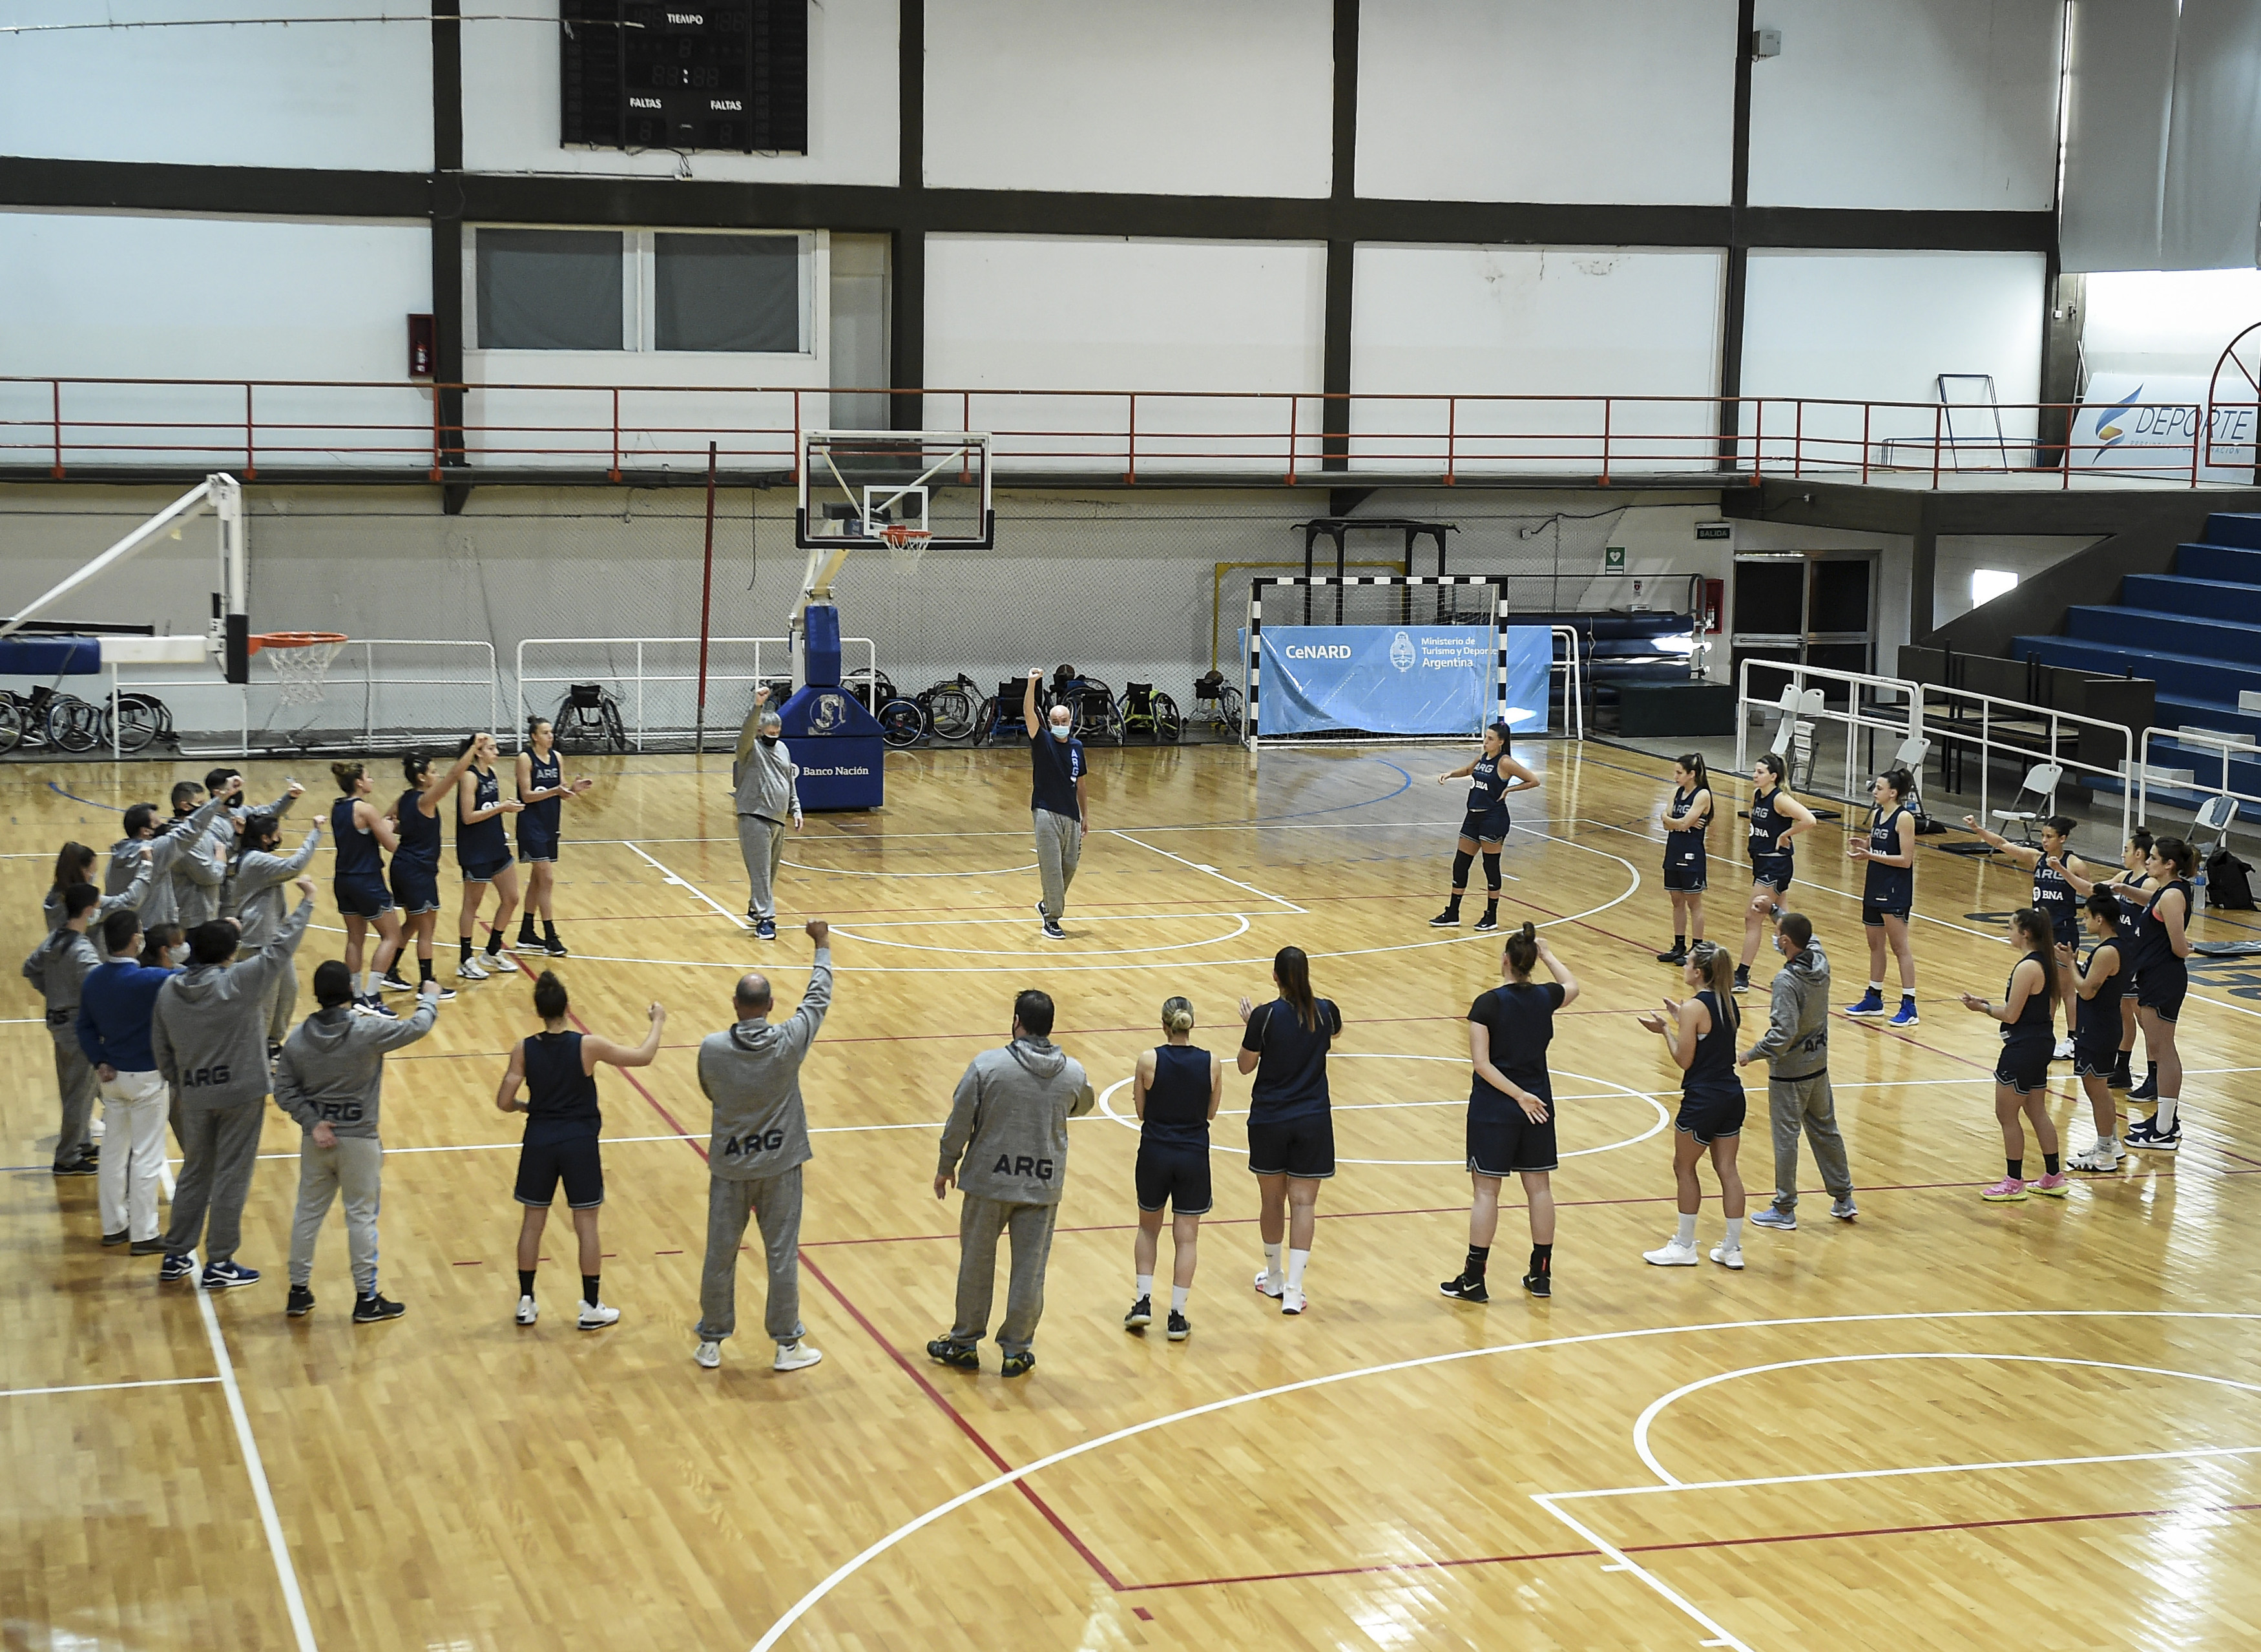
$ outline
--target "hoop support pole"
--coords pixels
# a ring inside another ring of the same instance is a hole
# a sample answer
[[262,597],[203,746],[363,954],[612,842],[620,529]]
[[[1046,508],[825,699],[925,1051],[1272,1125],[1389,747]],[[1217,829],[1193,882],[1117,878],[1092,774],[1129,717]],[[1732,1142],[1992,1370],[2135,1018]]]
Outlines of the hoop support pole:
[[702,585],[695,729],[695,752],[704,755],[704,722],[707,697],[717,457],[717,445],[710,440],[706,485]]

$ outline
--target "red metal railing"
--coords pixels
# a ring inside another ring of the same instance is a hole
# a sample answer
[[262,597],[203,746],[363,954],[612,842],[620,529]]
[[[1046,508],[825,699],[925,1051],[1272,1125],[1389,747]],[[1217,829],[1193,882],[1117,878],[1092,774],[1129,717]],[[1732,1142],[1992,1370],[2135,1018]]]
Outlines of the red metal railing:
[[43,470],[51,476],[233,468],[248,478],[299,471],[451,477],[704,471],[710,443],[723,470],[794,473],[803,431],[829,426],[834,397],[886,397],[917,426],[987,430],[998,476],[1097,476],[1142,478],[1339,479],[1346,471],[1448,485],[1481,477],[1532,475],[1615,482],[1673,476],[1898,478],[1936,486],[1972,476],[2049,477],[2065,489],[2084,476],[2197,485],[2215,465],[2204,408],[2177,406],[2189,440],[2137,447],[2123,434],[2078,436],[2078,405],[2027,404],[1990,408],[1828,398],[943,389],[843,391],[776,387],[0,377],[0,471]]

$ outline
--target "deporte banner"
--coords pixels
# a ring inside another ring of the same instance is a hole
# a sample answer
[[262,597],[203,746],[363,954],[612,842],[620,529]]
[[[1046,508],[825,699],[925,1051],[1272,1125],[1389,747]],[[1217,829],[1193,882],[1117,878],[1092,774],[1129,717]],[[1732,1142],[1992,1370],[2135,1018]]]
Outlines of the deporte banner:
[[[1404,735],[1468,735],[1487,724],[1497,712],[1495,650],[1498,633],[1489,626],[1267,626],[1262,630],[1256,731],[1264,737],[1349,731]],[[1545,626],[1511,627],[1507,633],[1507,704],[1511,728],[1543,729],[1547,719],[1552,635]]]
[[2197,475],[2200,480],[2250,483],[2256,457],[2256,407],[2250,403],[2209,406],[2209,382],[2195,375],[2137,375],[2100,371],[2090,378],[2084,402],[2074,418],[2072,467],[2128,475],[2154,475],[2169,479],[2187,479],[2192,474],[2192,446],[2203,418],[2207,427],[2200,446]]

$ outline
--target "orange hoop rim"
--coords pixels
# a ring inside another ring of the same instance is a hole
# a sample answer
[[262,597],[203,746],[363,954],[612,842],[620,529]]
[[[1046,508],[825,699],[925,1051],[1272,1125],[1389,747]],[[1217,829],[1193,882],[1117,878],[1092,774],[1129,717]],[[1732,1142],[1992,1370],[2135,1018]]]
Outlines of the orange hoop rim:
[[279,632],[250,635],[248,639],[248,653],[255,654],[264,648],[295,649],[322,646],[341,645],[350,640],[346,634],[328,632]]
[[931,531],[920,529],[908,525],[890,525],[882,526],[879,531],[881,539],[890,547],[896,549],[907,548],[914,544],[930,541],[933,536]]

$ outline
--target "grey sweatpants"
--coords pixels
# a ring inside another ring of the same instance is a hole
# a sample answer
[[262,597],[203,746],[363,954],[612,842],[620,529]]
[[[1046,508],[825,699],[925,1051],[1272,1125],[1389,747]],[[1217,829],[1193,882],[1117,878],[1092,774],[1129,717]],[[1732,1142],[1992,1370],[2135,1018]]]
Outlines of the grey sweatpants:
[[1845,1145],[1834,1117],[1833,1092],[1827,1070],[1796,1080],[1769,1079],[1769,1097],[1775,1161],[1775,1208],[1786,1212],[1793,1210],[1797,1200],[1798,1143],[1801,1131],[1809,1135],[1822,1182],[1834,1198],[1843,1199],[1851,1196],[1851,1180]]
[[240,1219],[256,1160],[265,1104],[263,1098],[219,1109],[183,1104],[174,1120],[184,1155],[174,1193],[171,1222],[164,1238],[167,1255],[185,1255],[206,1242],[205,1263],[231,1260],[240,1240]]
[[775,920],[774,888],[784,850],[786,827],[780,823],[760,816],[740,814],[737,818],[738,832],[750,883],[749,916]]
[[90,1128],[94,1104],[99,1093],[99,1080],[73,1034],[69,1041],[54,1040],[54,1062],[61,1102],[60,1127],[54,1163],[63,1166],[80,1157],[91,1144]]
[[1035,847],[1040,871],[1044,915],[1056,924],[1064,918],[1066,896],[1080,862],[1081,826],[1076,819],[1041,808],[1032,811]]
[[768,1335],[780,1345],[798,1341],[805,1331],[799,1315],[798,1240],[802,1208],[802,1167],[797,1166],[778,1176],[743,1180],[710,1176],[707,1247],[701,1280],[701,1318],[694,1330],[701,1341],[722,1341],[734,1334],[736,1321],[736,1278],[740,1246],[750,1215],[757,1222],[765,1253],[768,1283],[764,1326]]
[[268,1003],[267,1037],[270,1044],[280,1044],[285,1041],[290,1032],[299,988],[294,960],[291,960],[270,987]]
[[987,1334],[994,1295],[997,1244],[1000,1234],[1010,1231],[1012,1256],[1005,1317],[995,1341],[1007,1355],[1030,1350],[1043,1311],[1044,1277],[1058,1208],[1056,1204],[1004,1203],[965,1195],[961,1205],[961,1257],[957,1295],[956,1321],[949,1340],[962,1348],[978,1344]]
[[316,1147],[310,1134],[302,1144],[300,1180],[289,1258],[289,1278],[293,1286],[308,1284],[319,1229],[334,1198],[342,1193],[349,1260],[358,1296],[365,1298],[377,1292],[378,1249],[377,1234],[382,1148],[376,1137],[338,1137],[334,1148]]

